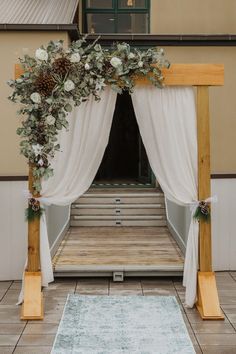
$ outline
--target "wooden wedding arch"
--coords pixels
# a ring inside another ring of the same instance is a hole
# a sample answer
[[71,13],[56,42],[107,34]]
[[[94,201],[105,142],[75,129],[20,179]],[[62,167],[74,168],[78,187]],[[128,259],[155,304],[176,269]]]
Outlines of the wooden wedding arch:
[[[163,69],[164,83],[168,86],[196,86],[197,90],[197,125],[198,147],[198,199],[203,200],[211,196],[210,175],[210,128],[209,105],[209,86],[220,86],[224,85],[224,66],[221,64],[172,64],[169,69]],[[198,300],[196,306],[202,318],[209,320],[219,320],[224,319],[219,302],[218,294],[214,272],[212,270],[211,224],[200,220],[199,243],[199,267],[197,288]],[[28,320],[43,320],[43,305],[41,287],[41,279],[39,249],[40,231],[39,219],[28,222],[28,264],[24,276],[24,303],[22,307],[21,319]],[[22,69],[19,64],[15,64],[15,78],[19,77],[22,73]],[[32,192],[33,177],[31,167],[29,170],[29,190]],[[137,79],[137,84],[142,85],[146,85],[150,84],[147,78]]]

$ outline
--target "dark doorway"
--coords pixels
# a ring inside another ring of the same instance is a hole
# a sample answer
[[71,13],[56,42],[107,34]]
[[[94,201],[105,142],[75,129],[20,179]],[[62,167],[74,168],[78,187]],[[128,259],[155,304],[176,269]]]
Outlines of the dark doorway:
[[96,176],[94,183],[102,183],[106,184],[106,182],[120,184],[124,183],[129,184],[138,183],[147,184],[151,184],[151,171],[146,153],[140,135],[132,103],[131,96],[125,92],[117,97],[116,105],[108,144],[103,159]]

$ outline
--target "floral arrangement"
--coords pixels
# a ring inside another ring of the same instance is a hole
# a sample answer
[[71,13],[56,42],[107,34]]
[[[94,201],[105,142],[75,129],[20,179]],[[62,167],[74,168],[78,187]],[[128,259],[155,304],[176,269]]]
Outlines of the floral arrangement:
[[31,221],[35,219],[36,218],[40,218],[44,210],[44,209],[40,207],[40,203],[37,199],[33,198],[29,198],[28,203],[28,207],[25,212],[25,214],[26,220]]
[[[169,67],[169,63],[165,58],[163,49],[153,48],[146,50],[131,49],[127,43],[117,43],[110,49],[104,49],[97,43],[98,38],[91,44],[86,43],[86,37],[72,43],[68,49],[64,49],[62,41],[51,41],[47,46],[43,46],[36,50],[34,57],[26,55],[20,61],[24,73],[15,80],[10,80],[8,83],[13,90],[9,100],[22,104],[18,112],[22,119],[21,126],[17,130],[17,134],[22,138],[20,144],[21,153],[25,156],[33,167],[33,196],[39,195],[41,188],[41,178],[47,179],[54,174],[50,162],[60,147],[58,143],[58,132],[64,128],[68,130],[69,124],[67,118],[68,113],[72,111],[72,105],[77,106],[88,99],[91,94],[96,100],[100,100],[100,93],[106,85],[110,85],[112,89],[119,93],[124,90],[132,93],[137,77],[144,76],[148,78],[152,84],[158,87],[162,87],[163,78],[160,68]],[[35,203],[29,206],[30,210],[36,208]]]
[[208,222],[210,221],[210,202],[209,202],[205,200],[201,200],[203,201],[199,201],[199,202],[193,217],[197,220],[199,221],[202,220]]

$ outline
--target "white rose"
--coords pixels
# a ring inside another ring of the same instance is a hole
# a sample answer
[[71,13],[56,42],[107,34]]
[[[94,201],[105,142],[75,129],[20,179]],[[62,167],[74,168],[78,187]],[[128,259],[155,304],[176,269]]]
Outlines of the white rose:
[[140,68],[143,67],[143,63],[144,62],[140,61],[139,60],[138,65]]
[[85,67],[85,70],[89,70],[90,68],[90,66],[87,62],[84,67]]
[[48,59],[48,54],[46,50],[39,48],[38,48],[35,53],[35,57],[40,60],[43,61],[47,61]]
[[118,57],[114,57],[110,60],[110,64],[115,68],[116,68],[122,65],[122,63],[121,59],[117,58]]
[[53,115],[48,115],[46,118],[46,123],[49,125],[53,125],[54,124],[56,120],[55,117],[51,116]]
[[81,58],[79,53],[75,53],[71,55],[70,60],[72,63],[76,63],[80,62]]
[[75,85],[73,81],[72,80],[68,80],[64,83],[64,87],[65,91],[69,92],[70,91],[74,89],[75,87]]
[[39,144],[34,144],[33,146],[32,144],[32,149],[33,151],[37,158],[38,154],[39,156],[43,148],[43,146]]
[[37,104],[41,103],[41,97],[39,93],[35,92],[31,94],[30,97],[33,102]]
[[128,59],[134,59],[135,58],[135,54],[131,52],[128,56]]

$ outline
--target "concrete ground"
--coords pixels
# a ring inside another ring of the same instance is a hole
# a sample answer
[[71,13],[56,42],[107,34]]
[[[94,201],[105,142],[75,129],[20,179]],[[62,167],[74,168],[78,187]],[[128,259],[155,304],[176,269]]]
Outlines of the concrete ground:
[[17,300],[21,283],[16,281],[0,282],[0,354],[45,354],[50,352],[68,293],[72,293],[104,295],[138,295],[142,296],[155,295],[175,295],[181,305],[182,312],[189,332],[197,353],[212,354],[236,354],[236,272],[219,272],[216,275],[222,309],[225,315],[225,321],[202,321],[195,309],[187,309],[182,306],[184,299],[184,291],[181,278],[137,278],[133,279],[129,278],[122,283],[114,283],[109,279],[97,279],[92,278],[86,279],[62,278],[58,279],[46,289],[44,290],[45,304],[45,316],[44,321],[21,321],[19,318],[19,307],[15,305]]

